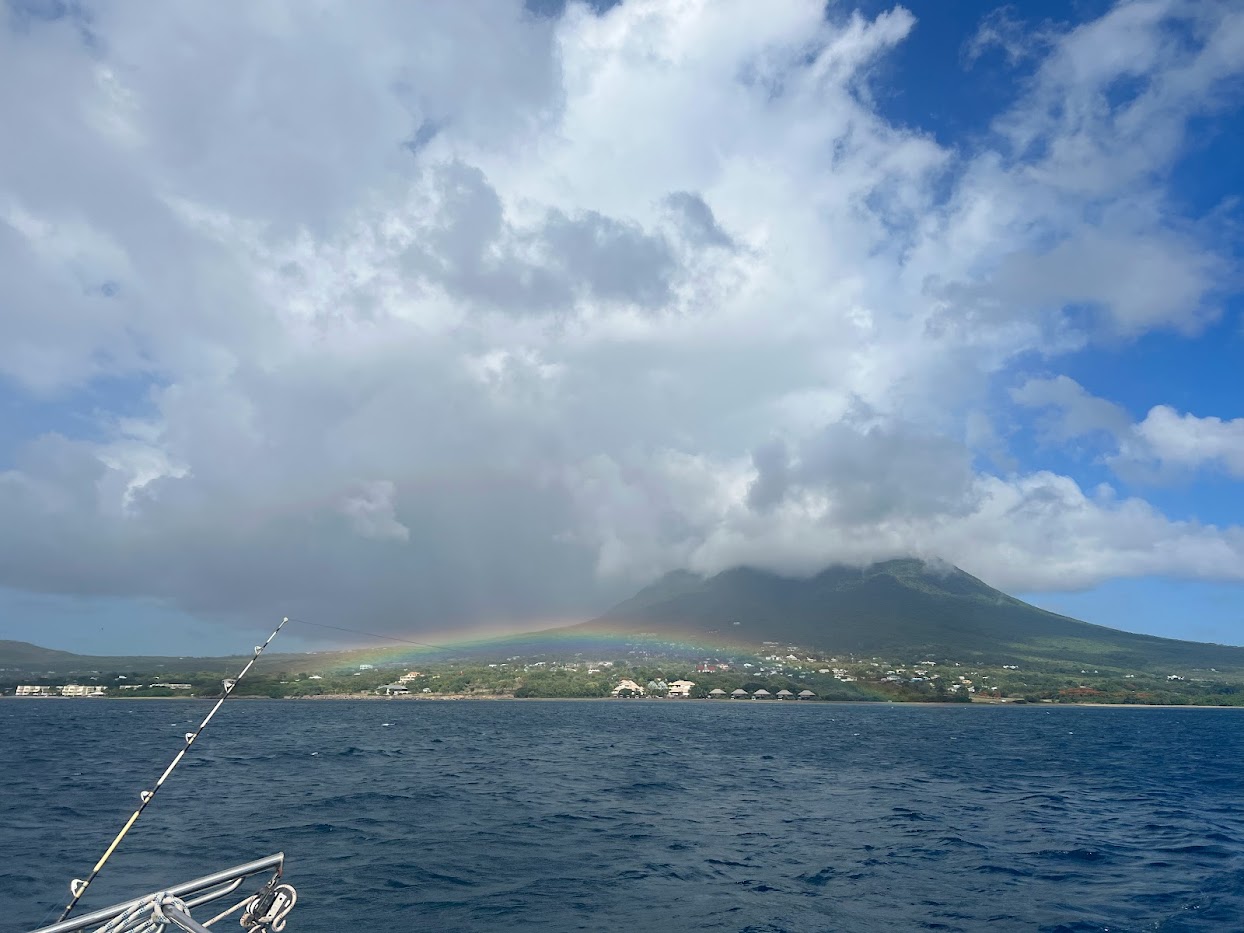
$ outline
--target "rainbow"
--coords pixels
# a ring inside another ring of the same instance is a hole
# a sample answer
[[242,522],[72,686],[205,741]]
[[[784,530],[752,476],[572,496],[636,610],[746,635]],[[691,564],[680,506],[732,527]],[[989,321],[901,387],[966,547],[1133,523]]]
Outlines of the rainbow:
[[503,657],[552,653],[567,655],[574,653],[604,659],[619,656],[636,649],[658,653],[710,658],[726,653],[751,655],[757,651],[757,646],[740,638],[717,634],[638,632],[615,625],[602,624],[586,629],[573,625],[522,632],[504,631],[474,632],[464,637],[463,632],[419,633],[406,639],[399,634],[391,637],[404,643],[373,647],[343,648],[319,653],[349,656],[351,664],[368,663],[378,666],[422,662],[426,663],[463,654]]

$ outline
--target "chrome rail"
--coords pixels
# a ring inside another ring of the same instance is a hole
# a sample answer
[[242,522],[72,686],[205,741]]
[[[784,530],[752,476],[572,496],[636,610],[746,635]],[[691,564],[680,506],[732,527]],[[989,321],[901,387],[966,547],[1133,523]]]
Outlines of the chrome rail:
[[[188,909],[217,900],[237,890],[246,879],[267,871],[274,870],[274,877],[279,878],[283,870],[284,853],[276,853],[269,856],[163,889],[163,893],[182,898]],[[155,891],[119,904],[35,930],[30,933],[70,933],[112,920],[151,897]],[[183,920],[194,925],[182,927],[186,930],[196,931],[206,929],[184,914],[175,921],[181,926]]]
[[213,933],[206,927],[201,925],[187,914],[180,911],[174,908],[164,908],[163,912],[170,920],[184,931],[188,933]]

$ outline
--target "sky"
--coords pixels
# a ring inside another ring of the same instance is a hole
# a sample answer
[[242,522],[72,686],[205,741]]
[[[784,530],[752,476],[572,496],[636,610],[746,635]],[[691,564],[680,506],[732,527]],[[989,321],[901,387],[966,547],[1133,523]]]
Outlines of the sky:
[[[0,636],[89,653],[220,653],[245,649],[284,615],[425,639],[583,621],[673,568],[713,573],[742,563],[792,575],[906,555],[951,561],[990,584],[1062,613],[1132,631],[1244,645],[1244,7],[1232,0],[1066,0],[1048,3],[694,0],[405,2],[97,3],[81,0],[6,0],[0,15],[0,493]],[[319,632],[300,628],[284,649],[320,648]]]

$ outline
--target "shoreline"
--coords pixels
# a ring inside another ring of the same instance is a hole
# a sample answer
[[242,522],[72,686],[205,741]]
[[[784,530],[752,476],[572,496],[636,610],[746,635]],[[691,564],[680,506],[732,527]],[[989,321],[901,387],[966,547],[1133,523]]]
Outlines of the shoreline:
[[[403,696],[381,696],[369,694],[323,694],[319,695],[279,697],[255,696],[233,696],[231,700],[260,702],[459,702],[605,702],[642,703],[646,702],[739,705],[745,701],[709,698],[670,698],[562,697],[517,697],[510,694],[427,694]],[[778,706],[837,705],[858,705],[925,708],[1022,707],[1037,709],[1091,708],[1096,709],[1244,709],[1244,706],[1201,704],[1156,704],[1087,702],[1065,703],[1037,703],[988,700],[968,702],[925,702],[882,700],[818,700],[747,700],[747,704]],[[167,701],[184,702],[192,701],[213,702],[219,697],[168,696],[164,697],[143,696],[123,697],[0,696],[3,701],[69,700],[101,700],[119,702]]]

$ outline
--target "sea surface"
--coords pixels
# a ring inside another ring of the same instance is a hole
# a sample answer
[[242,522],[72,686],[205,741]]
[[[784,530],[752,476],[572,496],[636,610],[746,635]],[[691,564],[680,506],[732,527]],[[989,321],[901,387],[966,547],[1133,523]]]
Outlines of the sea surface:
[[[299,897],[287,931],[703,931],[1239,931],[1244,922],[1244,710],[924,706],[777,702],[626,701],[392,702],[233,701],[227,704],[127,838],[83,903],[89,909],[281,850]],[[206,709],[204,701],[0,700],[0,930],[24,931],[54,919],[67,898],[69,878],[85,874]]]

